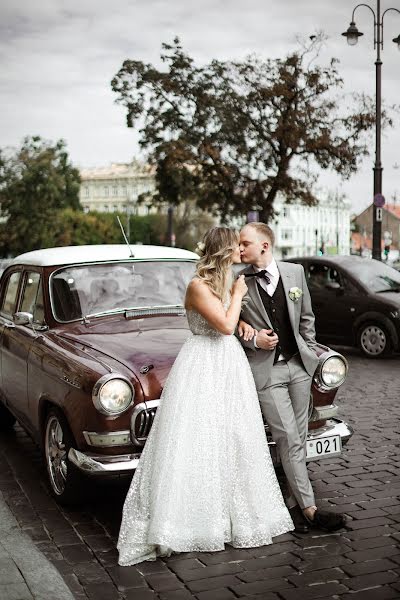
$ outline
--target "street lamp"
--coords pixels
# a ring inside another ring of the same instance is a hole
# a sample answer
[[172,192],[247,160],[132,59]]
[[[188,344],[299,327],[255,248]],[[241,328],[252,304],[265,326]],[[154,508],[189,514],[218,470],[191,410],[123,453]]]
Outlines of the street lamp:
[[[381,222],[378,218],[377,213],[377,209],[383,205],[384,201],[382,194],[382,172],[383,170],[381,160],[381,69],[382,65],[381,56],[381,50],[383,50],[383,29],[384,17],[388,11],[394,11],[400,14],[400,10],[393,8],[387,8],[381,16],[381,0],[376,0],[376,11],[368,4],[358,4],[353,10],[352,17],[349,28],[342,35],[346,37],[348,44],[352,46],[357,44],[359,37],[364,34],[357,29],[354,18],[357,8],[362,6],[367,8],[372,12],[374,19],[374,48],[376,48],[376,122],[375,145],[374,182],[373,226],[373,232],[372,257],[381,261]],[[393,39],[400,50],[400,35]]]

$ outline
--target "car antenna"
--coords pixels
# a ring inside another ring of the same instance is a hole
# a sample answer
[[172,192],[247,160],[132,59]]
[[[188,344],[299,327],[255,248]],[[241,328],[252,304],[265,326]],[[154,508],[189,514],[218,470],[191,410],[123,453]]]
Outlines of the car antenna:
[[127,245],[129,249],[130,253],[130,257],[134,258],[135,256],[131,247],[128,240],[126,235],[122,224],[120,219],[118,215],[117,214],[117,219],[123,235],[125,242]]

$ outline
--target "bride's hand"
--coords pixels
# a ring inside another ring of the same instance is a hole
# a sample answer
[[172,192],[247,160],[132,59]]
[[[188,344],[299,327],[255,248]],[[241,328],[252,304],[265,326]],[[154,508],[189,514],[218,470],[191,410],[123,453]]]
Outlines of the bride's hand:
[[242,336],[245,341],[249,341],[252,340],[255,335],[259,332],[247,323],[241,320],[240,319],[238,326],[238,333],[241,338]]
[[245,278],[244,275],[240,275],[236,281],[234,283],[232,289],[232,293],[236,293],[239,294],[242,298],[246,293],[248,289],[248,288],[245,282]]

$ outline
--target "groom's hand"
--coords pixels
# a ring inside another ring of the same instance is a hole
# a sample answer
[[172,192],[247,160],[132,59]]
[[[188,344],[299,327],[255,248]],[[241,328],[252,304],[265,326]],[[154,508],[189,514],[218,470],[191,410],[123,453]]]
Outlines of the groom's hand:
[[264,350],[270,351],[274,350],[278,343],[279,339],[276,333],[273,333],[273,330],[269,329],[263,329],[258,332],[256,339],[257,348],[258,347]]

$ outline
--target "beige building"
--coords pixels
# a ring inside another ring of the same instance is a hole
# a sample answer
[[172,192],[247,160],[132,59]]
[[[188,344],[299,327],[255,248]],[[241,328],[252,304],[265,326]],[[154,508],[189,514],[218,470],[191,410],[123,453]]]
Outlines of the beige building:
[[[382,214],[382,223],[381,227],[382,235],[382,249],[386,244],[391,246],[391,250],[399,250],[400,246],[400,207],[395,204],[387,204],[383,207]],[[372,247],[373,206],[371,204],[368,208],[354,218],[353,222],[356,227],[356,232],[358,236],[354,236],[354,244],[353,251],[362,252]]]
[[157,212],[155,208],[150,208],[149,204],[138,202],[139,197],[143,194],[152,194],[155,190],[155,168],[134,160],[130,163],[113,163],[106,167],[97,167],[80,170],[81,181],[80,194],[80,202],[85,212],[95,211],[104,212],[128,212],[132,214],[145,215],[151,212]]

